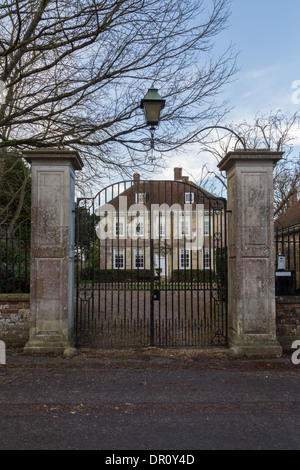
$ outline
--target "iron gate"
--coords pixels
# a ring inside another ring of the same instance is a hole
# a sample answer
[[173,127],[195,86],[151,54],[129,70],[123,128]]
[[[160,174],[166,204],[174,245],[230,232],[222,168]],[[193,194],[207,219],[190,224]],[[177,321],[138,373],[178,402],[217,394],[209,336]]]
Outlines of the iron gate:
[[112,184],[99,192],[95,198],[78,198],[76,206],[76,313],[75,318],[77,345],[96,345],[100,347],[133,346],[200,346],[226,344],[227,338],[227,266],[226,243],[226,199],[214,197],[191,182],[175,181],[142,181],[136,174],[134,180]]

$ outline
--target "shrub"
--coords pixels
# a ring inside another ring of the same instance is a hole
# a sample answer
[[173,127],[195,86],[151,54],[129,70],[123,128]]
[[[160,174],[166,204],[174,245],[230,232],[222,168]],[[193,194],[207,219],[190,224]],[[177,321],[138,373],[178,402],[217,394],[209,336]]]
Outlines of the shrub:
[[27,230],[24,226],[14,227],[10,232],[7,225],[2,224],[0,227],[0,293],[28,293],[30,289],[30,237],[27,233]]
[[151,269],[135,269],[131,270],[115,269],[94,269],[94,272],[91,267],[86,267],[80,271],[79,280],[82,281],[90,281],[107,283],[112,282],[128,282],[141,280],[142,281],[151,279]]
[[215,273],[209,270],[197,269],[188,269],[184,270],[173,270],[171,281],[172,280],[176,282],[192,282],[190,281],[207,282],[214,281],[215,279]]
[[217,248],[215,253],[216,265],[216,280],[220,288],[225,288],[227,284],[227,250],[226,246],[221,248]]

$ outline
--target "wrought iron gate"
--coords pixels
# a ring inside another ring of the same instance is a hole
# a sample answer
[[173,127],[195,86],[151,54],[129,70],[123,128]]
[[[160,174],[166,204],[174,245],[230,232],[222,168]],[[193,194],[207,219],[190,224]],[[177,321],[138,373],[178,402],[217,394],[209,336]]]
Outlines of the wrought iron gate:
[[137,174],[134,180],[112,184],[99,192],[95,198],[78,198],[76,206],[76,313],[75,317],[77,345],[88,344],[104,347],[129,346],[200,346],[226,344],[227,338],[227,266],[226,243],[226,199],[215,197],[189,182],[177,181],[141,181]]

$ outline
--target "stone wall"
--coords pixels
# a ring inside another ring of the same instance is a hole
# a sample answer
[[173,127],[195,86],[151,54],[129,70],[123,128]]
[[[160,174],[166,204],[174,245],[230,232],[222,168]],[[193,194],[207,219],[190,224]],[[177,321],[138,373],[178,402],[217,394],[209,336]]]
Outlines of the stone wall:
[[[30,294],[0,294],[0,340],[4,341],[7,347],[24,347],[29,337],[30,298]],[[292,296],[290,297],[276,297],[276,315],[277,337],[285,352],[290,350],[292,342],[300,338],[300,297]]]
[[277,337],[282,346],[283,350],[286,351],[290,350],[292,342],[300,339],[300,296],[285,296],[281,297],[276,297],[276,317],[277,333]]
[[0,294],[0,340],[4,341],[7,347],[24,347],[29,337],[29,328],[30,306],[30,294]]

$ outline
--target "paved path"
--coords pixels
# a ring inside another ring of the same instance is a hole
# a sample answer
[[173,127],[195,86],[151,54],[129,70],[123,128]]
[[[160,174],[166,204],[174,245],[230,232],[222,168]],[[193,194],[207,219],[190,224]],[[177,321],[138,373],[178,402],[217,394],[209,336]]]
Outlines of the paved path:
[[0,449],[94,449],[106,451],[109,457],[113,450],[180,451],[190,452],[207,449],[300,449],[299,414],[300,410],[299,391],[300,366],[293,365],[289,357],[271,359],[231,359],[225,352],[149,349],[140,350],[104,351],[82,351],[75,358],[28,356],[8,351],[6,366],[0,366]]

